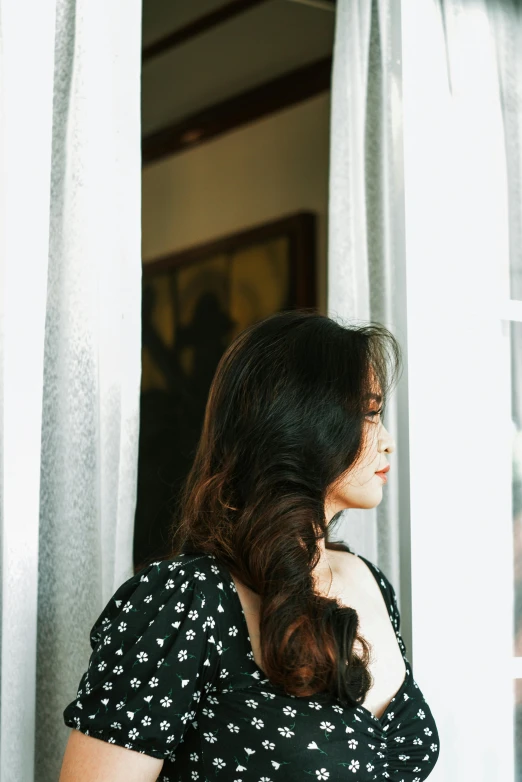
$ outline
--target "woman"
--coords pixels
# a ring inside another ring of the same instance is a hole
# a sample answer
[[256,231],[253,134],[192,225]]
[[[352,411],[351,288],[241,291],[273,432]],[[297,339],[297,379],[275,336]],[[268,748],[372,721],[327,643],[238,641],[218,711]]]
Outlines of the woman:
[[420,782],[428,776],[438,757],[438,735],[433,716],[415,680],[399,630],[400,616],[393,587],[380,569],[345,545],[331,542],[332,519],[344,508],[374,508],[382,499],[387,456],[396,447],[382,420],[387,394],[398,376],[402,353],[393,335],[378,323],[348,328],[309,310],[293,310],[274,315],[243,330],[222,356],[210,389],[200,441],[176,516],[169,558],[147,564],[116,591],[91,630],[92,655],[75,700],[64,709],[64,722],[72,728],[59,782],[106,780],[113,782],[191,781],[262,782],[317,780],[371,780],[387,778]]

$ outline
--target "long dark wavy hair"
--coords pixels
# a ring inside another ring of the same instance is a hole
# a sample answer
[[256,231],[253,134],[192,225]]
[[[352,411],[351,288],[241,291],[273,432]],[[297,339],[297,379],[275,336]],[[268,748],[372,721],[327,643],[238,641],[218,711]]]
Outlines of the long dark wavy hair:
[[[374,322],[349,327],[307,308],[280,312],[246,328],[234,340],[220,359],[210,388],[202,430],[193,465],[183,486],[169,538],[170,558],[183,551],[210,553],[246,586],[260,596],[260,640],[264,670],[271,683],[298,697],[328,691],[345,706],[360,705],[373,683],[369,668],[371,645],[358,633],[359,623],[357,611],[315,592],[312,572],[321,557],[318,542],[324,538],[327,550],[343,547],[329,540],[324,506],[330,489],[358,464],[372,426],[368,421],[369,395],[379,390],[383,415],[388,393],[399,376],[402,358],[398,341],[383,325]],[[357,642],[363,650],[360,658],[353,649]]]

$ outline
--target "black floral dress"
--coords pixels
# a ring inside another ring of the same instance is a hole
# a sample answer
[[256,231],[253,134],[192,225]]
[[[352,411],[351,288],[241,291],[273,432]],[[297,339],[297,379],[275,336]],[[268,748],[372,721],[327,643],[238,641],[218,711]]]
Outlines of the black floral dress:
[[94,624],[90,634],[92,653],[74,700],[63,710],[65,724],[87,735],[165,760],[157,782],[301,782],[305,779],[334,781],[349,780],[364,781],[389,779],[398,782],[421,782],[428,777],[439,756],[439,739],[434,718],[414,678],[399,631],[400,619],[394,588],[378,567],[359,555],[371,569],[382,591],[406,666],[405,681],[379,720],[364,706],[344,708],[327,693],[306,697],[292,696],[273,686],[255,662],[244,612],[231,575],[211,554],[186,554],[149,564],[119,587]]

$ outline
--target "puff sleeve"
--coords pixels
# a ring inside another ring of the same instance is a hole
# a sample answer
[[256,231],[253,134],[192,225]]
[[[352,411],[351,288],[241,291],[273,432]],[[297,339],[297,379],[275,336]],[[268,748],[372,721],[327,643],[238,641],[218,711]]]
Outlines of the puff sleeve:
[[159,758],[169,758],[182,739],[185,730],[197,714],[198,703],[219,678],[219,644],[215,619],[218,599],[203,566],[199,569],[197,559],[181,555],[175,559],[156,562],[148,565],[120,586],[97,619],[90,633],[91,654],[87,669],[80,680],[76,699],[65,708],[63,715],[65,724],[88,735]]

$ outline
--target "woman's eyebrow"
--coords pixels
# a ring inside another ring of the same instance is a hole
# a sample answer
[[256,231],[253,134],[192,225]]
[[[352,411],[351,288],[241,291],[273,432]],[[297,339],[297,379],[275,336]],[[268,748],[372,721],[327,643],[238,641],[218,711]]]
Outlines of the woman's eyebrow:
[[364,398],[365,400],[369,399],[373,399],[379,403],[382,401],[382,397],[381,395],[373,394],[367,394]]

